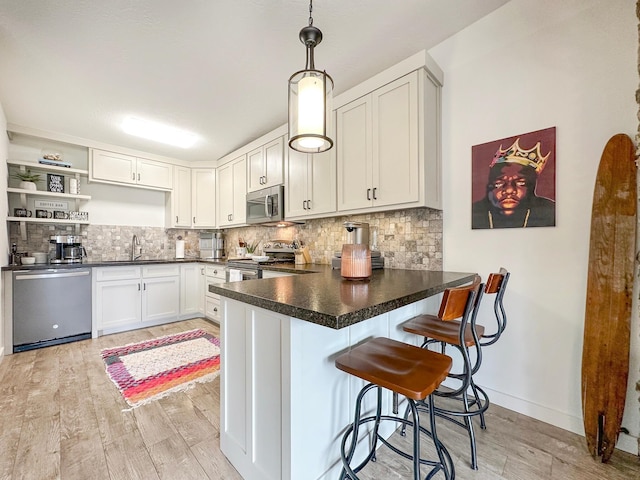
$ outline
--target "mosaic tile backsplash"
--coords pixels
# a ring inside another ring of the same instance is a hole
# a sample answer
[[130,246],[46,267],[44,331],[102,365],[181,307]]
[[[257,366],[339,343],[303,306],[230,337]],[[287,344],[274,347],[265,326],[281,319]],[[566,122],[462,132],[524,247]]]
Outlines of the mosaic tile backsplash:
[[[235,257],[240,238],[249,243],[259,242],[258,253],[262,252],[263,245],[269,241],[278,240],[291,241],[298,240],[308,247],[314,263],[330,264],[335,252],[340,251],[347,238],[347,232],[343,225],[345,221],[364,222],[370,224],[370,243],[380,251],[386,268],[442,270],[442,211],[425,208],[412,209],[309,220],[304,224],[283,228],[258,226],[224,229],[227,256]],[[98,225],[83,225],[79,233],[90,261],[125,260],[131,258],[132,238],[136,234],[142,247],[142,259],[175,258],[175,242],[179,236],[185,241],[185,258],[199,258],[199,230],[169,229],[150,227]],[[53,235],[76,235],[75,228],[71,226],[59,226],[39,224],[27,224],[27,241],[22,241],[17,224],[11,223],[9,243],[16,243],[20,252],[50,252],[49,237]]]

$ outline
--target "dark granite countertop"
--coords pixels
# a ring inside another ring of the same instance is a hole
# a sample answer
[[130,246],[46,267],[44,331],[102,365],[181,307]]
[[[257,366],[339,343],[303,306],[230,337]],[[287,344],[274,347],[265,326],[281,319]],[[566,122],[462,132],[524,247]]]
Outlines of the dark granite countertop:
[[[336,329],[340,329],[439,293],[445,289],[467,283],[473,279],[474,273],[390,269],[374,270],[372,276],[366,281],[349,281],[342,278],[339,270],[332,270],[330,265],[296,265],[288,269],[301,273],[314,273],[314,274],[290,276],[210,285],[209,290],[214,293],[289,316]],[[269,270],[287,271],[285,267],[269,267]]]
[[170,259],[138,259],[134,261],[128,260],[115,260],[93,261],[86,261],[81,263],[65,264],[44,264],[22,265],[7,265],[2,267],[1,271],[26,270],[61,269],[65,269],[103,267],[119,266],[140,265],[140,266],[149,265],[171,263],[208,263],[212,264],[225,265],[227,261],[220,260],[193,258],[178,259],[174,258]]

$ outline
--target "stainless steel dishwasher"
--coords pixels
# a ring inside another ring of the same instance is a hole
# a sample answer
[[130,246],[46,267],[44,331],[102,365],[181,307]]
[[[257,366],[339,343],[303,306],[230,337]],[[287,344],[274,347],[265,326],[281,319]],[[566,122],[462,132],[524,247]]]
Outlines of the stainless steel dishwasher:
[[74,341],[91,338],[92,314],[91,268],[74,268],[71,269],[23,270],[13,271],[13,351],[17,352]]

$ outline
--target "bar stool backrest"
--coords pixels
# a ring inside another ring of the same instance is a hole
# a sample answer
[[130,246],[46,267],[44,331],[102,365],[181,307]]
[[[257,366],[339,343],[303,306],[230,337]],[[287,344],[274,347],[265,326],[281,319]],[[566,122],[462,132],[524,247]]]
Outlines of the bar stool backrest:
[[469,297],[472,293],[476,296],[480,286],[481,278],[477,274],[471,284],[460,287],[449,288],[444,291],[438,315],[438,318],[444,321],[451,321],[462,317],[465,315],[465,311],[468,305]]
[[495,333],[491,334],[484,334],[483,339],[487,339],[480,345],[485,346],[494,344],[505,330],[507,322],[507,318],[503,303],[503,299],[510,274],[505,268],[500,268],[499,273],[491,273],[488,277],[484,291],[485,294],[495,294],[494,305],[494,312],[497,323],[497,329]]

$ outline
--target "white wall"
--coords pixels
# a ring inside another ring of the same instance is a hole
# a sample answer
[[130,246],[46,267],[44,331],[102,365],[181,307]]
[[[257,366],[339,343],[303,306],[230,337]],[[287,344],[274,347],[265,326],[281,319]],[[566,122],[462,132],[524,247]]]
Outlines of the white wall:
[[[429,51],[445,72],[443,95],[444,269],[488,273],[504,265],[512,274],[505,302],[509,323],[504,338],[487,352],[478,383],[489,387],[493,402],[575,432],[583,433],[581,398],[581,362],[592,195],[597,167],[605,142],[619,131],[634,138],[637,127],[635,93],[638,83],[636,62],[638,45],[634,0],[513,0],[506,5]],[[471,230],[471,146],[552,126],[557,126],[557,226],[553,228]],[[633,436],[622,435],[618,447],[637,454],[636,438],[640,435],[639,406],[634,388],[639,376],[640,352],[638,318],[633,319],[629,390],[623,425]],[[488,324],[493,320],[488,304],[480,323]]]

